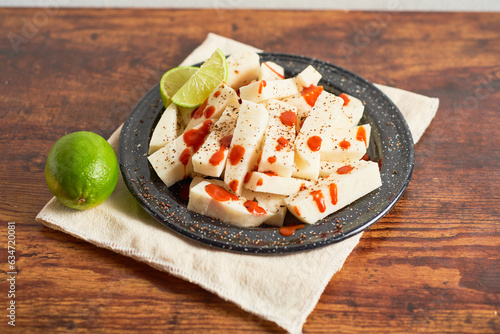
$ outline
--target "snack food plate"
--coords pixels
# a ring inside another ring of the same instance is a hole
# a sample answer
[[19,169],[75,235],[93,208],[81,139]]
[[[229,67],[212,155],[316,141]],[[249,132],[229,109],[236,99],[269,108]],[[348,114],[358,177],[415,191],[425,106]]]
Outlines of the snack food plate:
[[[210,246],[241,253],[280,254],[304,251],[336,243],[363,231],[375,223],[391,210],[401,197],[409,183],[414,165],[414,146],[411,133],[403,116],[390,99],[371,83],[356,74],[327,62],[302,56],[276,53],[260,53],[261,61],[272,61],[284,67],[286,77],[294,77],[310,64],[323,75],[320,84],[328,91],[337,95],[343,92],[356,97],[365,103],[365,112],[359,124],[371,124],[371,133],[368,154],[371,160],[379,162],[382,181],[381,187],[313,225],[308,225],[295,231],[293,235],[285,237],[274,227],[240,228],[187,210],[189,178],[169,188],[161,181],[147,160],[150,136],[164,109],[161,101],[159,86],[153,87],[136,105],[122,127],[119,144],[119,162],[122,176],[129,190],[145,210],[160,223],[183,236]],[[288,212],[285,219],[285,225],[295,225],[301,223]]]

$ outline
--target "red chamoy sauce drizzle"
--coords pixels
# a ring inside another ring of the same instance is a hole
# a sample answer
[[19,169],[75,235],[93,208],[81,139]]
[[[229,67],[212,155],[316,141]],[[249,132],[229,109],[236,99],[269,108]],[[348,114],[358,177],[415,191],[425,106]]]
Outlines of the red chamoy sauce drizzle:
[[296,230],[306,227],[305,226],[304,224],[299,224],[295,225],[283,226],[279,228],[279,232],[281,235],[286,237],[291,236],[295,233]]
[[222,161],[224,159],[224,155],[225,147],[221,145],[221,146],[218,151],[217,151],[210,157],[209,162],[210,164],[214,166],[218,166]]
[[342,167],[341,167],[337,169],[337,174],[346,174],[350,172],[355,168],[349,165],[347,165]]
[[287,147],[289,143],[287,139],[283,137],[281,137],[277,139],[278,145],[276,146],[276,150],[279,151],[280,151],[286,147]]
[[299,208],[296,206],[293,207],[293,208],[295,212],[297,215],[297,216],[301,216],[301,212]]
[[184,165],[184,178],[188,177],[187,176],[187,164],[188,164],[191,157],[191,149],[189,148],[185,148],[181,153],[179,157],[179,161]]
[[229,148],[232,141],[233,135],[230,135],[226,136],[220,139],[220,143],[221,145],[227,147],[225,148]]
[[263,64],[266,66],[279,77],[279,78],[284,79],[284,75],[283,75],[279,73],[266,63]]
[[261,178],[260,177],[256,184],[258,186],[262,186],[263,184],[263,179]]
[[310,150],[314,152],[319,151],[321,147],[322,140],[321,137],[317,136],[312,136],[307,140],[307,144]]
[[245,208],[252,214],[258,215],[262,215],[266,214],[266,210],[258,205],[255,201],[249,200],[244,203]]
[[362,126],[360,126],[357,131],[356,138],[359,141],[363,141],[365,143],[365,147],[367,146],[366,131],[364,127]]
[[302,95],[306,102],[307,103],[312,107],[314,106],[318,97],[322,92],[324,87],[320,86],[316,86],[312,84],[308,87],[304,87],[302,91]]
[[209,163],[215,166],[219,165],[222,161],[224,159],[224,155],[225,149],[227,149],[230,145],[232,139],[232,135],[230,135],[224,137],[220,139],[220,145],[221,143],[219,150],[215,152],[209,160]]
[[368,154],[366,152],[361,159],[362,160],[366,161],[370,161],[370,158]]
[[345,150],[349,149],[350,145],[351,146],[350,142],[346,140],[342,140],[339,144],[340,147]]
[[230,189],[234,191],[235,192],[236,192],[238,188],[239,182],[238,180],[232,180],[229,184]]
[[262,92],[263,88],[267,86],[267,84],[265,80],[262,80],[259,85],[258,94],[262,94]]
[[331,199],[331,203],[334,205],[336,205],[338,201],[338,193],[337,186],[335,183],[331,183],[333,184],[330,184],[329,189]]
[[315,201],[319,211],[322,213],[325,212],[326,208],[325,200],[322,192],[320,191],[322,190],[315,190],[317,191],[312,191],[311,194],[313,198],[314,202]]
[[191,129],[187,131],[183,134],[183,139],[185,143],[188,147],[192,147],[194,152],[197,152],[198,150],[204,142],[206,137],[210,130],[211,126],[214,122],[211,120],[205,120],[202,125],[197,129]]
[[221,94],[221,90],[220,92],[219,90],[215,92],[213,96],[216,98],[220,96]]
[[297,118],[295,113],[292,111],[285,111],[280,114],[280,121],[286,126],[295,126]]
[[229,154],[229,163],[230,161],[231,165],[234,165],[238,164],[244,155],[245,153],[245,149],[243,146],[239,145],[234,145]]
[[266,175],[269,176],[277,176],[279,175],[275,172],[271,171],[268,171],[263,173]]
[[344,93],[342,93],[338,96],[341,97],[344,101],[343,106],[345,106],[349,104],[350,100],[346,94]]
[[274,156],[272,156],[268,158],[268,162],[271,164],[275,163],[277,160],[278,159]]
[[215,112],[216,109],[215,106],[210,106],[205,109],[204,114],[205,118],[208,119],[212,117]]
[[209,184],[205,186],[205,190],[209,196],[218,201],[223,202],[233,200],[238,200],[238,197],[225,189],[217,185],[213,184]]
[[191,116],[193,119],[197,119],[201,117],[203,114],[208,102],[208,97],[203,103],[202,105],[195,109],[193,111],[191,115]]
[[191,151],[189,148],[185,148],[181,154],[180,153],[179,159],[181,163],[185,166],[187,166],[188,163],[191,156]]
[[244,184],[245,184],[249,182],[253,174],[253,172],[247,172],[244,178],[244,182],[243,180]]

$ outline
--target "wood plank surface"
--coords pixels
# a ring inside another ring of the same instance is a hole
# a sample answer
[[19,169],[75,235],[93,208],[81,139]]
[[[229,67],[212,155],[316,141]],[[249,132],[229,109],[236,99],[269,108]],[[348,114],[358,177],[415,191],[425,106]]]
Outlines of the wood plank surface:
[[1,332],[14,329],[7,325],[8,289],[7,240],[8,222],[16,222],[16,256],[18,272],[16,283],[16,333],[88,332],[97,333],[148,332],[183,333],[284,333],[278,326],[245,312],[197,286],[110,251],[99,248],[36,222],[35,217],[51,196],[44,179],[44,163],[51,145],[64,134],[79,130],[90,130],[107,137],[124,121],[134,104],[158,81],[162,73],[181,62],[211,31],[269,51],[300,54],[325,60],[348,69],[369,80],[440,98],[440,111],[416,147],[416,166],[409,188],[395,208],[379,222],[367,230],[342,269],[332,279],[304,327],[304,333],[412,333],[499,333],[500,252],[500,13],[438,13],[380,12],[211,10],[11,9],[0,9],[0,157],[0,298]]

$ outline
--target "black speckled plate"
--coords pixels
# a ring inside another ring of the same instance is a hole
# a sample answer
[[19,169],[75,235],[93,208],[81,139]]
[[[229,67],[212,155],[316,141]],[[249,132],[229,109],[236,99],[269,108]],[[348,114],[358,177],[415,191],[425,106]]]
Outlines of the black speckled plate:
[[[169,188],[164,185],[148,162],[147,157],[150,136],[163,110],[158,85],[148,92],[137,104],[123,126],[121,133],[119,147],[119,159],[122,175],[128,188],[145,210],[161,223],[184,236],[211,246],[232,251],[246,253],[277,254],[303,251],[325,246],[345,239],[363,231],[383,217],[399,200],[409,183],[414,164],[414,146],[411,134],[407,124],[401,113],[391,100],[372,84],[355,74],[326,62],[305,57],[285,54],[261,53],[261,61],[273,61],[284,67],[286,77],[294,76],[309,65],[314,66],[323,76],[320,83],[327,91],[337,94],[344,92],[360,99],[365,103],[365,111],[361,123],[369,123],[372,129],[368,153],[371,160],[378,161],[381,168],[382,186],[359,200],[329,216],[325,220],[298,230],[291,236],[285,237],[280,234],[278,228],[239,228],[187,210],[187,202],[185,192],[188,180],[180,182]],[[288,212],[284,224],[299,224],[298,220]]]

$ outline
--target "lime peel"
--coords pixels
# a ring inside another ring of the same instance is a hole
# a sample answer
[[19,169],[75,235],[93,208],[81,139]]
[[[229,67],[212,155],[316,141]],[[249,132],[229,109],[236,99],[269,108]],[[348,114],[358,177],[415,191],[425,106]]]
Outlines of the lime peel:
[[47,185],[54,196],[64,205],[79,210],[86,210],[100,205],[111,195],[115,188],[118,180],[119,172],[117,157],[110,144],[102,137],[94,133],[86,131],[80,131],[68,134],[60,138],[52,147],[48,155],[45,166],[45,174]]

